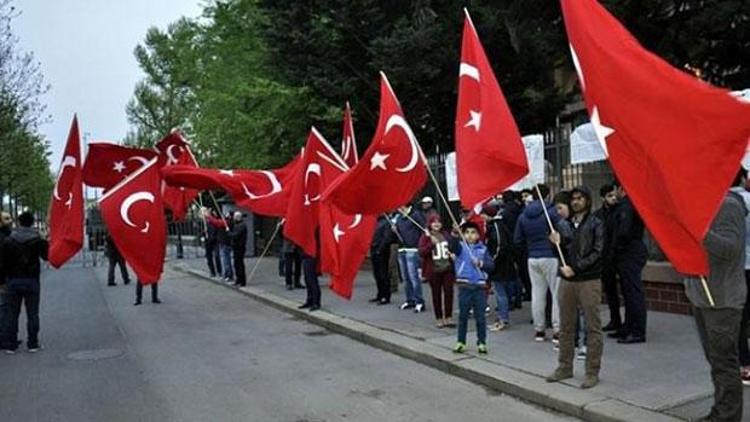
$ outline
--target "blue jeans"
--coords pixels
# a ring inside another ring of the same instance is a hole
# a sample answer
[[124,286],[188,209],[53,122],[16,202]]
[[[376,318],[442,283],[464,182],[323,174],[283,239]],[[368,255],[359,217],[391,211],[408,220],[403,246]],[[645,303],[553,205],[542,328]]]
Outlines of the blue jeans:
[[473,309],[474,317],[476,321],[478,344],[486,344],[486,338],[487,326],[486,322],[485,309],[487,305],[485,285],[473,285],[461,284],[459,287],[459,312],[458,335],[458,342],[466,344],[468,320],[470,310]]
[[398,251],[399,267],[400,273],[405,285],[406,302],[410,304],[424,304],[421,280],[419,276],[419,271],[420,261],[418,251]]
[[221,259],[223,270],[223,274],[224,278],[230,278],[230,279],[234,277],[233,270],[232,257],[233,251],[230,245],[220,245],[220,249]]
[[518,280],[512,279],[514,280],[500,280],[493,281],[493,287],[495,292],[496,302],[496,311],[498,320],[508,324],[509,320],[509,304],[513,297],[513,290]]

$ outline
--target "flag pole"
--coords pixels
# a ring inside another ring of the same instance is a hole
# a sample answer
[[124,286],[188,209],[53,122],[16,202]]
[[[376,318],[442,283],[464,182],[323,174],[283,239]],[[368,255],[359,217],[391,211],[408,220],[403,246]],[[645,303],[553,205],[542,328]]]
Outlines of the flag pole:
[[403,243],[404,241],[397,229],[395,224],[391,221],[390,217],[385,213],[381,215],[384,216],[389,225],[396,235],[399,241],[399,242]]
[[700,276],[701,283],[710,305],[713,309],[715,306],[715,302],[711,293],[708,286],[707,280],[705,276]]
[[[557,231],[554,228],[545,203],[540,190],[538,183],[534,185],[547,221],[550,229],[552,233]],[[561,247],[559,242],[553,242],[555,245],[561,260],[563,266],[567,266]]]
[[423,233],[426,229],[405,212],[401,211],[401,209],[399,209],[399,213],[401,214],[414,224],[418,228],[419,228]]
[[247,282],[249,283],[253,278],[256,271],[260,263],[263,258],[267,253],[274,240],[278,234],[281,227],[285,221],[285,218],[282,218],[278,223],[271,237],[267,243],[261,255],[257,259],[253,268],[248,278]]

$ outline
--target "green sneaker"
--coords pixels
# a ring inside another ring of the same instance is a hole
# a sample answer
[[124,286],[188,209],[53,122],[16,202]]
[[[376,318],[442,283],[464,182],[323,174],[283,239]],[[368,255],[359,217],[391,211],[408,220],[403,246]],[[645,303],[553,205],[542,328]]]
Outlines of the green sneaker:
[[487,344],[481,343],[478,346],[478,352],[481,354],[486,354],[488,353],[488,349],[486,345]]
[[464,343],[458,342],[454,348],[453,351],[455,353],[464,353],[466,350],[466,346]]

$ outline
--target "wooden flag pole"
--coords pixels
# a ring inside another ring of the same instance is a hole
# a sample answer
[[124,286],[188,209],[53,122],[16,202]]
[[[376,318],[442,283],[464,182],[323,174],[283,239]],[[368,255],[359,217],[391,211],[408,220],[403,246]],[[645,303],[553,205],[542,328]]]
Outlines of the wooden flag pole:
[[708,286],[707,280],[705,276],[700,276],[701,283],[710,305],[713,309],[715,306],[715,302],[711,293]]
[[253,268],[247,280],[248,284],[252,280],[261,261],[267,253],[276,237],[278,234],[281,227],[285,221],[283,217],[278,223],[271,237],[267,243],[261,255],[257,259]]
[[[551,233],[556,231],[552,223],[547,209],[538,184],[535,184],[535,188],[540,202],[550,229]],[[566,259],[565,261],[564,255],[559,242],[554,242],[562,263],[562,266],[567,266]]]

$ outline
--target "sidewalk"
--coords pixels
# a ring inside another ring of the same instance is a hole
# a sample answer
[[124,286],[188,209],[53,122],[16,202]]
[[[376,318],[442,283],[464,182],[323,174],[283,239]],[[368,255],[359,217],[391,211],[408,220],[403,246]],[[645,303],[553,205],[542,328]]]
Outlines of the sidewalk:
[[[647,344],[621,345],[606,338],[600,384],[594,389],[585,391],[578,388],[583,376],[583,361],[576,361],[575,379],[562,384],[546,384],[543,377],[555,369],[557,356],[550,342],[534,343],[528,302],[523,303],[525,308],[511,313],[511,327],[500,333],[488,333],[489,355],[480,357],[476,354],[475,337],[469,332],[469,352],[465,355],[454,355],[449,350],[456,342],[455,329],[437,329],[431,307],[429,286],[425,285],[424,292],[429,311],[419,314],[397,309],[403,299],[402,291],[394,294],[391,305],[379,306],[366,302],[376,294],[371,272],[361,272],[357,280],[352,301],[343,300],[323,287],[323,312],[310,313],[295,309],[305,298],[305,290],[287,291],[277,272],[277,258],[271,257],[263,260],[248,287],[243,292],[263,302],[374,346],[415,360],[508,394],[588,420],[668,420],[697,418],[708,413],[713,390],[709,378],[709,373],[691,317],[655,312],[649,312]],[[171,261],[175,268],[208,279],[204,260]],[[254,258],[247,261],[248,274],[256,263]],[[745,394],[745,408],[750,410],[750,394]],[[322,277],[321,286],[328,282]],[[603,314],[605,324],[609,317]]]

